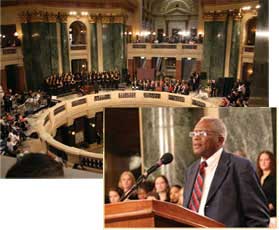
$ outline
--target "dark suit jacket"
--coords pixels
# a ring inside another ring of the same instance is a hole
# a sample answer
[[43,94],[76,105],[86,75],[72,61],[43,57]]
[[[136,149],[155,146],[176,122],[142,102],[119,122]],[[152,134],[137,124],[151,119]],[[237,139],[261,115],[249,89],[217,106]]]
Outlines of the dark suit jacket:
[[[259,183],[259,181],[255,171],[250,161],[246,159],[238,157],[223,151],[222,153],[211,184],[204,211],[205,215],[222,223],[230,227],[267,227],[269,223],[269,214],[267,206],[267,201]],[[184,207],[188,207],[199,166],[200,160],[198,160],[191,165],[186,172],[184,191]]]

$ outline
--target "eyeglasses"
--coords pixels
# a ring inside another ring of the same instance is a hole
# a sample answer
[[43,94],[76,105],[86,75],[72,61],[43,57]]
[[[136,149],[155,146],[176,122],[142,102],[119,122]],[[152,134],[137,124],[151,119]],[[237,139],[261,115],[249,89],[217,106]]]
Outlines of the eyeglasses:
[[197,137],[195,136],[205,137],[209,135],[209,133],[215,133],[212,131],[193,131],[189,132],[189,137]]

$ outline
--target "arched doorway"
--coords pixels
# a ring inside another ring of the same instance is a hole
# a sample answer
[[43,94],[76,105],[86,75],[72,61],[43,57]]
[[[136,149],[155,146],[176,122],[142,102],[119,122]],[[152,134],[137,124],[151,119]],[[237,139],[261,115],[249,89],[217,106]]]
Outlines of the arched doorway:
[[79,21],[75,21],[70,25],[69,32],[70,43],[71,49],[85,49],[86,47],[86,38],[87,30],[86,26],[83,22]]
[[254,18],[249,19],[246,24],[246,29],[247,33],[246,40],[246,45],[250,45],[254,46],[255,45],[256,31],[257,21],[257,17],[252,17]]

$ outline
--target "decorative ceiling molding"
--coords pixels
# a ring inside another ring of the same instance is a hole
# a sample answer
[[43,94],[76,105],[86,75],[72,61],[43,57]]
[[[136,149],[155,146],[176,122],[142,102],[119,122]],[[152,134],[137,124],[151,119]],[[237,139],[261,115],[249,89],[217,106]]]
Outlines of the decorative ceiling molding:
[[145,11],[151,11],[154,16],[159,16],[163,15],[172,14],[175,12],[179,13],[179,15],[197,15],[198,1],[194,0],[146,0],[147,2],[146,6],[148,7],[149,5],[150,9],[145,9]]
[[259,2],[259,0],[201,0],[203,4],[208,5],[217,5],[232,4],[239,3],[244,4],[248,4],[252,2],[260,3]]
[[107,9],[114,8],[121,8],[131,12],[134,12],[138,7],[139,9],[138,1],[132,0],[2,0],[1,3],[1,7],[13,6],[32,5],[41,5],[51,7],[59,7],[90,8],[88,9],[95,8],[103,8]]

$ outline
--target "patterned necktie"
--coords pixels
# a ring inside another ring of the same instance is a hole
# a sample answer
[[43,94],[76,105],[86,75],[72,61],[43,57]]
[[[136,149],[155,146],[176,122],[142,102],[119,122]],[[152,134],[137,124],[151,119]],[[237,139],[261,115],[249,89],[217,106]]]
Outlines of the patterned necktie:
[[200,211],[199,210],[200,203],[201,199],[203,186],[205,173],[205,167],[207,167],[207,165],[206,161],[204,161],[200,164],[199,169],[199,171],[197,175],[196,179],[192,193],[191,199],[188,208],[196,212]]

